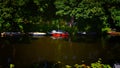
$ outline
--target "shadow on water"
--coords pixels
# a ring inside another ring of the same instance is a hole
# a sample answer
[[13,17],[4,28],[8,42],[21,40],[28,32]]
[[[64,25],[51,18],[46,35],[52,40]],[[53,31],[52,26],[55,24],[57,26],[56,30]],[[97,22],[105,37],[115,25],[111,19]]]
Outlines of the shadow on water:
[[8,68],[9,66],[9,64],[14,63],[14,57],[15,53],[13,52],[15,52],[14,45],[11,45],[10,41],[3,38],[1,38],[0,41],[0,67],[3,68]]
[[102,63],[111,65],[112,67],[114,64],[115,63],[120,63],[120,36],[112,36],[108,35],[105,37],[101,37],[100,40],[101,38],[100,43],[97,43],[101,45],[101,47],[98,47],[102,50],[98,52],[101,52],[99,53],[99,57],[102,58]]
[[80,35],[78,36],[79,35],[71,37],[70,37],[66,40],[72,42],[85,43],[92,43],[96,42],[101,41],[101,37],[96,35]]
[[105,51],[104,54],[105,52],[104,59],[105,60],[107,61],[103,61],[110,64],[111,65],[113,65],[113,63],[120,63],[120,36],[109,36],[109,37],[106,41]]
[[8,37],[0,37],[0,68],[9,68],[10,66],[10,64],[15,64],[15,55],[16,49],[15,48],[15,44],[23,44],[28,43],[26,44],[30,43],[30,41],[28,37],[26,36],[14,36],[16,37],[10,36],[6,36]]
[[59,62],[55,62],[49,61],[43,60],[45,61],[41,61],[37,63],[33,63],[31,67],[29,68],[62,68],[63,65]]

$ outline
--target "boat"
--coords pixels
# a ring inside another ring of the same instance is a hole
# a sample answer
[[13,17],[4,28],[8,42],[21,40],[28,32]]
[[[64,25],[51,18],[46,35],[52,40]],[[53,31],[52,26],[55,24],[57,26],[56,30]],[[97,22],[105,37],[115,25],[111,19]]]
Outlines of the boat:
[[108,35],[115,36],[120,36],[120,32],[112,31],[110,31],[106,33],[110,34]]
[[29,35],[34,36],[43,36],[47,34],[43,32],[42,32],[29,32]]
[[17,36],[21,36],[23,34],[20,32],[2,32],[1,35],[1,37],[5,37],[8,36],[6,37],[12,36],[10,37]]
[[77,35],[89,35],[87,36],[97,35],[97,32],[87,32],[83,31],[85,32],[77,32]]
[[68,32],[67,32],[60,30],[52,30],[49,34],[56,37],[64,36],[68,36],[69,35]]
[[120,63],[114,63],[113,68],[120,68]]

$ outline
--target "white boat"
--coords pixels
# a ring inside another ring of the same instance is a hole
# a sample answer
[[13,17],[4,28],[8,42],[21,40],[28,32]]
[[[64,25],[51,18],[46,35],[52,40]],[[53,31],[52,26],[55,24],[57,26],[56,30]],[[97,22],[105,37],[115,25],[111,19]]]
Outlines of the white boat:
[[35,36],[42,36],[46,35],[46,33],[42,32],[29,32],[30,35]]
[[115,63],[113,66],[113,68],[120,68],[120,63]]

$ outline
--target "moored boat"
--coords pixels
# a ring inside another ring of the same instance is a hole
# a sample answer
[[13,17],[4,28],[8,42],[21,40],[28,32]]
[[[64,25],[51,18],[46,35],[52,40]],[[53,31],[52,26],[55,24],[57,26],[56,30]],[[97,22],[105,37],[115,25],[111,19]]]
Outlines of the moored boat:
[[42,32],[29,32],[30,35],[35,36],[42,36],[46,35],[46,33]]
[[110,31],[106,33],[110,34],[108,35],[115,36],[120,36],[120,32],[112,31]]
[[61,30],[55,31],[57,30],[53,30],[53,31],[49,33],[50,35],[55,36],[68,36],[69,35],[68,32],[66,32]]

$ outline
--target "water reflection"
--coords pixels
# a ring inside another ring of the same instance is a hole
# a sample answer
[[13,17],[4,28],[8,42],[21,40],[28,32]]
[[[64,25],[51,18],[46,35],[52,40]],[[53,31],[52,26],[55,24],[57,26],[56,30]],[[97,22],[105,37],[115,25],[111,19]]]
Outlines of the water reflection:
[[[8,40],[6,40],[2,39],[0,45],[0,67],[4,68],[8,68],[10,64],[14,63],[15,53],[15,48],[13,44],[12,46]],[[3,42],[3,40],[4,40],[4,41]]]
[[[32,39],[31,40],[29,39],[31,42],[32,43],[13,43],[13,39],[12,41],[7,39],[1,39],[0,46],[0,65],[3,66],[9,66],[9,64],[15,64],[16,67],[19,68],[27,67],[32,66],[38,66],[36,65],[43,67],[51,67],[53,66],[57,68],[64,65],[69,64],[69,65],[80,64],[84,63],[87,64],[94,62],[95,62],[100,58],[102,58],[103,62],[103,63],[107,63],[111,64],[115,62],[115,61],[118,62],[120,58],[120,45],[119,47],[120,43],[119,42],[120,38],[118,37],[99,38],[97,37],[88,37],[82,36],[84,37],[78,37],[59,39],[56,40],[46,36],[44,37],[35,37]],[[25,39],[26,40],[29,38]]]
[[51,36],[52,39],[67,39],[69,37],[67,36]]

